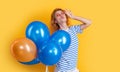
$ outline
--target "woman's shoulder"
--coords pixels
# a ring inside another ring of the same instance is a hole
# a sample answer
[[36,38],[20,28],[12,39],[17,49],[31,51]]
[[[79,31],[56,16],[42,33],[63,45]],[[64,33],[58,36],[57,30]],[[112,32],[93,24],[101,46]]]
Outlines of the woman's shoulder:
[[78,25],[77,23],[76,25],[72,25],[68,27],[71,28],[75,28],[80,26],[80,24]]

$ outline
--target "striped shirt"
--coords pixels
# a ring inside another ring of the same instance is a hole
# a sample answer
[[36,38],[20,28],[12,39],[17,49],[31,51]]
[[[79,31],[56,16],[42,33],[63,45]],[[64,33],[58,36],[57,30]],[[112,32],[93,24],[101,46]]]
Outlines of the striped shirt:
[[71,38],[71,43],[68,49],[64,52],[63,53],[63,54],[60,60],[56,65],[56,70],[60,71],[61,72],[66,72],[68,70],[72,70],[70,69],[76,68],[77,63],[78,49],[78,40],[77,35],[78,33],[82,33],[82,30],[80,29],[80,25],[75,25],[73,26],[72,26],[66,31],[70,34]]

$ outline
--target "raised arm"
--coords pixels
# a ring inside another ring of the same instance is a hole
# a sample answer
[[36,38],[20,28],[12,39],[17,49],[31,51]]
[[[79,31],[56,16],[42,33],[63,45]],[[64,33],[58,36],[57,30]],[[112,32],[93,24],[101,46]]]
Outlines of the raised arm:
[[80,24],[82,25],[80,26],[82,30],[86,28],[91,25],[91,20],[78,16],[74,16],[70,10],[65,10],[65,12],[68,16],[69,17],[72,19],[77,20],[83,23],[84,24]]

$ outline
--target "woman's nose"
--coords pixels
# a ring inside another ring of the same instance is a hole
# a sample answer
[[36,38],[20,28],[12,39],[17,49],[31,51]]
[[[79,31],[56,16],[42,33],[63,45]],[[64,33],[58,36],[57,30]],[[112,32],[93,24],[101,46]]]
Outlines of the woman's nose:
[[64,14],[60,14],[61,17],[64,17]]

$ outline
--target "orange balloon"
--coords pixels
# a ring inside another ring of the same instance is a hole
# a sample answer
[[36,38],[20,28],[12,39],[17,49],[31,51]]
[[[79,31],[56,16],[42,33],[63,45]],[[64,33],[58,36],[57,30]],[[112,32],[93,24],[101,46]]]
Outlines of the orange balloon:
[[20,38],[22,39],[18,39],[13,42],[11,46],[11,52],[12,54],[18,61],[23,62],[27,62],[31,61],[36,58],[37,51],[36,46],[32,41],[26,38]]

